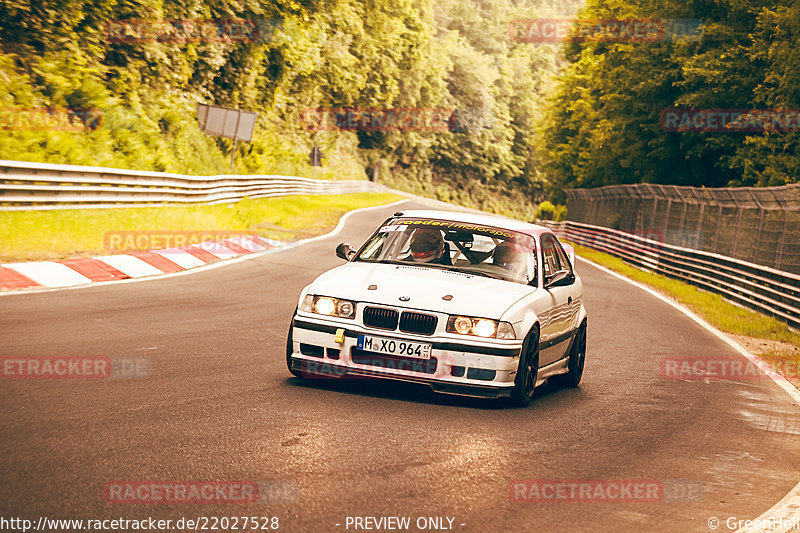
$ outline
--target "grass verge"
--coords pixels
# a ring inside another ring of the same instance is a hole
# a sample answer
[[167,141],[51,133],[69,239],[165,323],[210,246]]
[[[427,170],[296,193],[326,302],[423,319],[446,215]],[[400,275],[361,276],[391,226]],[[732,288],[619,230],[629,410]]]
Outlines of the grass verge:
[[333,228],[344,213],[357,208],[390,203],[403,198],[392,194],[380,193],[357,193],[342,195],[315,195],[252,199],[245,199],[235,203],[212,205],[173,205],[143,208],[81,209],[34,211],[0,211],[0,262],[51,260],[111,254],[104,246],[104,237],[115,232],[142,231],[202,232],[207,231],[246,231],[270,238],[287,241],[323,234]]
[[692,285],[628,265],[619,258],[585,247],[570,243],[575,247],[576,254],[636,281],[643,283],[687,307],[716,328],[728,334],[752,353],[758,356],[791,381],[795,387],[800,388],[800,333],[775,318],[741,307],[726,300],[720,295],[704,291]]

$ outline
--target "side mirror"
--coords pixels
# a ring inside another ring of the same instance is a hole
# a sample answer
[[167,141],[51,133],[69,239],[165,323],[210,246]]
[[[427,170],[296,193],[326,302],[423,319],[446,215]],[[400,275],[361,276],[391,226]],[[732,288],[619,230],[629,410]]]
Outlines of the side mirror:
[[567,270],[560,270],[557,271],[547,278],[546,277],[544,288],[547,289],[551,287],[564,286],[569,285],[573,283],[575,279],[575,275],[571,271]]
[[355,254],[357,250],[353,249],[349,243],[342,243],[337,246],[336,251],[336,255],[340,258],[349,261]]

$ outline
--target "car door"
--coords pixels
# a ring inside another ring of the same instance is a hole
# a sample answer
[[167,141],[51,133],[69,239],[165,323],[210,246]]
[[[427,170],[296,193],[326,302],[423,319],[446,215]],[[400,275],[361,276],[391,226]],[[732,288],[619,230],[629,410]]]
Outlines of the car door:
[[[564,357],[573,328],[575,303],[574,293],[574,271],[566,255],[554,235],[545,233],[540,240],[542,257],[543,281],[545,289],[545,297],[550,305],[540,318],[541,329],[540,348],[540,367],[546,366]],[[548,283],[553,279],[554,274],[561,270],[568,270],[572,277],[572,283],[568,284],[548,287]]]
[[573,261],[570,261],[569,256],[559,240],[555,238],[556,250],[560,263],[562,269],[569,270],[572,282],[564,286],[567,294],[567,301],[569,308],[569,312],[567,318],[567,332],[570,336],[574,333],[578,326],[578,317],[582,303],[583,286],[577,279],[574,268],[574,252],[573,255]]

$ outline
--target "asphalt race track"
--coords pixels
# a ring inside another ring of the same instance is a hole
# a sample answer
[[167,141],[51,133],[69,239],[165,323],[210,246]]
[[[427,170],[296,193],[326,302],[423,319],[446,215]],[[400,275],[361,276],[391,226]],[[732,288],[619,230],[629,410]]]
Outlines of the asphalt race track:
[[[418,517],[450,517],[454,531],[707,531],[709,517],[752,519],[762,514],[792,490],[800,479],[800,415],[795,401],[768,378],[710,381],[665,379],[661,371],[663,358],[741,358],[728,345],[664,302],[581,261],[577,268],[585,283],[589,321],[587,365],[580,389],[567,390],[544,386],[530,408],[516,409],[499,402],[436,395],[420,386],[362,381],[337,383],[300,381],[286,371],[284,349],[288,323],[301,289],[322,271],[342,263],[333,252],[338,242],[360,243],[397,206],[353,214],[339,235],[216,269],[150,281],[0,297],[0,357],[91,356],[146,359],[152,375],[141,379],[3,379],[0,383],[2,438],[0,445],[0,517],[83,519],[278,516],[281,531],[356,531],[346,517],[411,516],[413,532]],[[265,480],[289,488],[288,499],[272,504],[119,504],[104,500],[105,485],[120,480]],[[657,481],[674,492],[658,501],[597,502],[551,501],[534,503],[512,501],[517,480],[561,480],[594,482]],[[700,493],[681,493],[681,487],[699,487]]]

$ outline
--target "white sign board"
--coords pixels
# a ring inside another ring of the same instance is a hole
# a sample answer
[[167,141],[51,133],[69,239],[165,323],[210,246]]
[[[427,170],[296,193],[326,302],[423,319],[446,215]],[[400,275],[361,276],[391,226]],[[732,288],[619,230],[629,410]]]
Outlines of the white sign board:
[[231,109],[203,104],[198,104],[198,120],[201,130],[208,134],[230,138],[236,140],[250,142],[252,139],[255,123],[257,119],[257,113],[247,111]]

